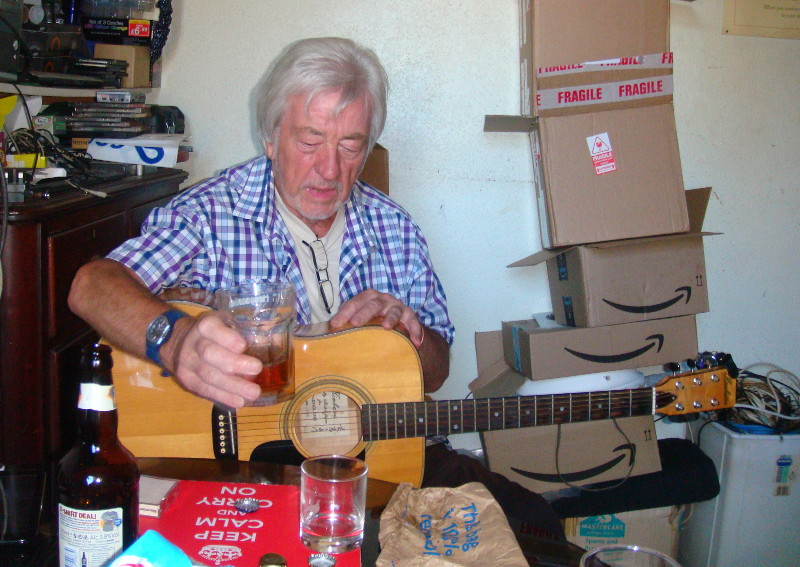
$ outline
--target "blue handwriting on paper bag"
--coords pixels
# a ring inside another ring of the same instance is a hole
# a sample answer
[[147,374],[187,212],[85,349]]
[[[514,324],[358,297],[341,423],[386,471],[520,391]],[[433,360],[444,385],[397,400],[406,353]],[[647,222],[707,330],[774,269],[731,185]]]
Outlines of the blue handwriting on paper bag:
[[422,513],[419,529],[425,538],[423,555],[446,556],[452,556],[457,550],[466,553],[480,545],[479,535],[480,529],[479,513],[476,506],[473,502],[470,506],[459,508],[452,508],[444,514],[443,520],[450,520],[449,524],[443,521],[440,540],[434,532],[433,527],[434,522],[432,515]]

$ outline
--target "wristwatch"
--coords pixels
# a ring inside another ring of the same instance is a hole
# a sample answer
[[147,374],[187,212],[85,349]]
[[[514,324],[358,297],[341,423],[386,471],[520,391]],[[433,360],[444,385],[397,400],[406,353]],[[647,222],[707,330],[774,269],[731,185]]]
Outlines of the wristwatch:
[[163,344],[167,342],[171,335],[176,321],[181,318],[189,314],[176,309],[170,309],[155,318],[149,325],[146,331],[146,354],[149,359],[159,366],[163,366],[160,356],[160,349]]

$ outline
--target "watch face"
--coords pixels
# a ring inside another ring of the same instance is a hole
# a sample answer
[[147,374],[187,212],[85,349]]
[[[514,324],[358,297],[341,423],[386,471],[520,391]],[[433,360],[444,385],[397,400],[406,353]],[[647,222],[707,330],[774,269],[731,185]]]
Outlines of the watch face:
[[170,325],[168,318],[162,314],[152,321],[147,331],[147,341],[152,343],[159,344],[163,342],[169,329]]

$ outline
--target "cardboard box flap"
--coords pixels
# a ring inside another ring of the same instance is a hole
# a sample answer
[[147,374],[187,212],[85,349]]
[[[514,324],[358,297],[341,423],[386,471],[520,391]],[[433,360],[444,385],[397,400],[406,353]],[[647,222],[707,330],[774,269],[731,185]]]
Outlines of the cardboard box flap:
[[533,131],[537,118],[528,116],[504,115],[486,115],[484,123],[484,132],[516,132],[529,133]]
[[696,189],[688,190],[686,192],[687,207],[690,225],[689,232],[700,233],[703,225],[708,203],[712,189],[709,187]]
[[468,386],[475,398],[498,397],[514,396],[527,379],[524,375],[518,373],[509,367],[505,361],[503,349],[502,330],[487,332],[476,332],[474,337],[478,377],[471,381]]
[[551,249],[544,249],[527,257],[509,264],[507,267],[511,268],[516,267],[524,267],[533,266],[544,263],[561,253],[575,247],[563,247],[565,248]]
[[[525,376],[515,371],[508,366],[504,359],[497,360],[486,369],[480,373],[478,377],[471,381],[468,386],[476,399],[483,398],[508,397],[516,395],[517,391],[527,380]],[[502,347],[500,353],[502,357]]]
[[[689,190],[685,191],[690,227],[687,232],[602,242],[581,245],[588,248],[609,248],[654,242],[701,236],[701,237],[722,234],[717,232],[701,232],[707,207],[712,189],[708,187]],[[544,263],[562,253],[569,251],[578,246],[566,246],[561,248],[544,249],[508,265],[509,268],[533,266]]]

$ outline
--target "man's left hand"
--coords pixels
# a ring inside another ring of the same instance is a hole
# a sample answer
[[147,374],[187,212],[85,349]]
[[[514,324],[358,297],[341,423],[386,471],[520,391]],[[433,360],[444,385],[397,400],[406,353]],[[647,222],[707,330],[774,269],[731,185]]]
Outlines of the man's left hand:
[[330,321],[331,327],[335,329],[341,328],[349,324],[355,327],[363,326],[375,318],[381,318],[381,324],[384,328],[405,330],[415,347],[419,348],[423,342],[424,334],[424,329],[415,312],[394,296],[371,289],[368,289],[360,293],[341,305],[339,311]]

